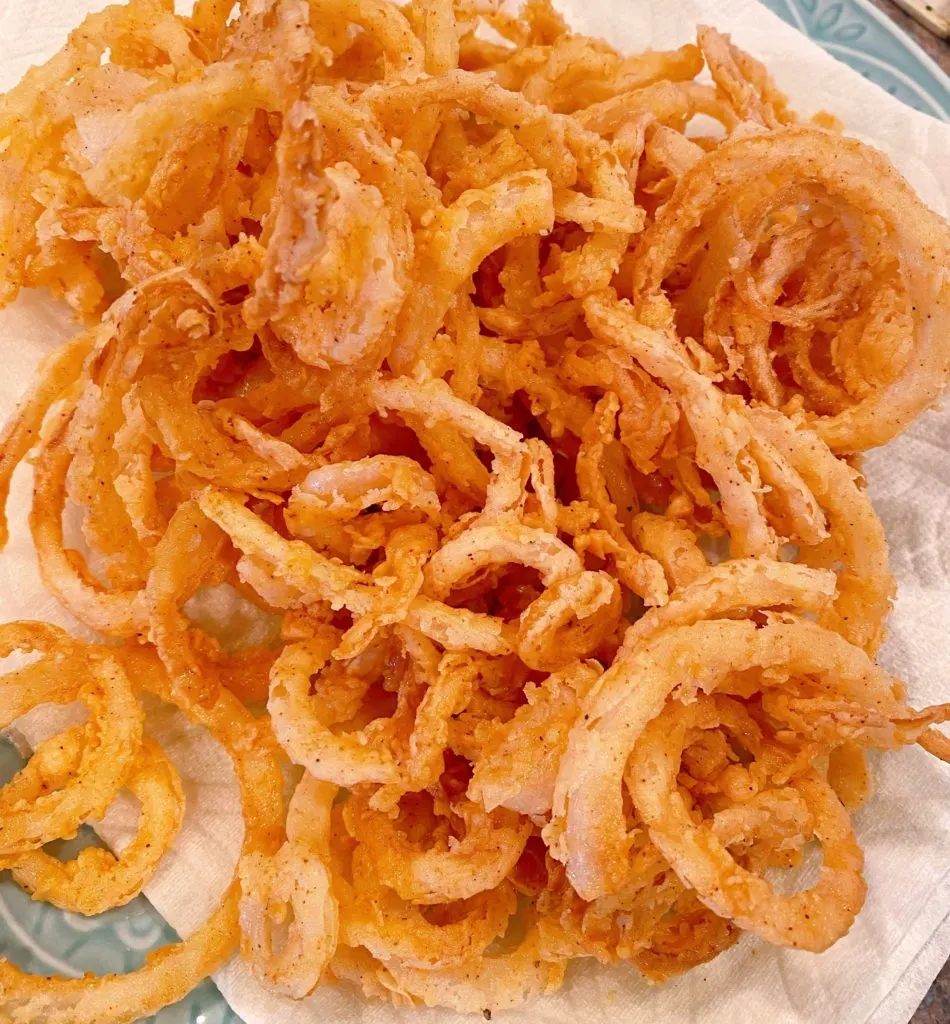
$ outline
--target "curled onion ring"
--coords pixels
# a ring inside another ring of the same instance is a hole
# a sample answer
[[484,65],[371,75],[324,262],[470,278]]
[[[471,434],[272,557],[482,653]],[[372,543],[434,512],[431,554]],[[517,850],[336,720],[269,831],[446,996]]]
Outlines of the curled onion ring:
[[500,806],[531,816],[542,816],[551,811],[555,783],[561,759],[567,746],[569,733],[581,712],[581,703],[600,675],[594,665],[577,662],[550,675],[540,685],[526,684],[524,691],[526,703],[518,708],[509,721],[495,723],[480,745],[468,791],[468,796],[490,811]]
[[656,983],[664,982],[714,958],[737,941],[741,933],[732,922],[717,916],[699,902],[692,892],[687,891],[673,905],[667,918],[659,922],[650,939],[649,945],[635,954],[631,960],[647,979]]
[[119,637],[144,636],[147,630],[148,614],[142,590],[106,590],[92,576],[78,552],[66,549],[64,545],[62,517],[66,502],[66,478],[72,457],[59,432],[41,451],[35,465],[33,499],[29,520],[32,539],[37,555],[39,571],[45,587],[84,624],[105,634]]
[[678,590],[664,607],[650,610],[630,628],[625,639],[625,648],[629,649],[671,626],[692,624],[706,618],[730,615],[743,610],[758,608],[790,607],[803,612],[819,612],[831,603],[836,593],[836,582],[832,572],[764,559],[734,559],[709,568],[688,586]]
[[760,682],[763,687],[775,685],[790,674],[813,674],[830,680],[830,685],[871,706],[881,701],[881,685],[866,655],[838,635],[802,620],[787,624],[771,623],[760,630],[748,620],[713,619],[662,631],[617,659],[586,700],[583,715],[572,730],[555,789],[553,823],[545,828],[553,854],[567,866],[569,879],[582,897],[588,899],[617,890],[623,882],[628,842],[619,781],[632,748],[648,722],[659,714],[672,690],[687,681],[691,691],[711,692],[733,673],[747,669],[769,669]]
[[[200,493],[197,499],[203,512],[229,535],[237,547],[260,562],[267,564],[279,583],[291,587],[278,598],[275,590],[266,587],[262,596],[290,602],[327,601],[334,607],[345,606],[359,614],[373,613],[377,599],[370,577],[321,554],[302,541],[288,541],[245,507],[240,498],[209,489]],[[489,616],[460,609],[452,609],[420,594],[410,603],[406,613],[406,624],[430,635],[452,649],[470,647],[490,653],[505,653],[511,649],[503,624]],[[538,531],[545,539],[545,545],[562,543],[543,531]]]
[[457,905],[448,904],[449,920],[445,924],[429,922],[420,908],[401,900],[393,891],[379,886],[373,877],[372,868],[361,862],[358,850],[354,860],[354,886],[345,906],[344,933],[348,945],[365,947],[374,957],[385,962],[396,959],[408,967],[439,969],[477,960],[494,940],[503,934],[516,908],[516,893],[507,880],[496,888],[479,893]]
[[[238,911],[239,889],[235,881],[228,888],[220,904],[203,925],[188,938],[163,949],[160,955],[153,955],[143,968],[127,974],[75,979],[41,977],[27,974],[6,960],[0,961],[0,1009],[26,1022],[58,1020],[66,1024],[128,1024],[142,1014],[150,1014],[186,995],[192,988],[226,961],[238,945]],[[282,778],[276,745],[264,727],[228,691],[222,691],[215,705],[206,710],[199,705],[186,705],[181,708],[191,719],[206,727],[232,757],[241,793],[245,830],[243,852],[272,852],[280,842],[282,827]],[[177,701],[161,663],[151,652],[127,650],[122,653],[122,660],[139,685],[172,703]]]
[[486,414],[476,406],[457,397],[442,380],[420,382],[407,377],[401,377],[379,382],[373,387],[373,398],[380,411],[391,409],[399,412],[419,415],[428,422],[445,421],[452,423],[479,443],[491,449],[495,455],[520,454],[523,442],[520,434],[506,424]]
[[40,431],[50,407],[79,379],[83,365],[96,340],[95,332],[85,332],[48,355],[38,369],[30,390],[19,402],[13,415],[7,420],[0,438],[0,550],[4,547],[8,539],[6,509],[12,477],[15,469],[38,440]]
[[452,296],[472,275],[487,256],[516,238],[550,230],[555,219],[551,183],[544,170],[530,170],[502,178],[486,188],[467,191],[449,207],[437,212],[432,222],[422,233],[415,271],[419,283],[413,288],[399,318],[396,337],[389,361],[396,373],[407,373],[413,370],[423,348],[435,335],[448,309]]
[[313,639],[286,646],[272,667],[268,706],[276,736],[293,761],[304,766],[317,779],[343,786],[350,786],[365,782],[394,783],[400,779],[399,767],[391,751],[368,743],[358,734],[335,734],[320,723],[320,710],[310,698],[310,680],[327,665],[338,642],[337,632],[327,629]]
[[192,627],[180,608],[214,567],[226,539],[222,531],[204,515],[195,501],[189,500],[181,504],[175,512],[154,552],[154,563],[146,580],[145,599],[149,614],[150,637],[176,685],[184,688],[194,700],[200,703],[213,703],[220,685],[212,664],[199,657],[192,639]]
[[[408,288],[407,267],[414,248],[406,211],[397,203],[387,203],[378,186],[364,179],[359,168],[347,161],[328,162],[326,122],[322,121],[320,107],[303,98],[291,106],[277,144],[276,161],[278,171],[275,197],[266,224],[267,251],[250,306],[251,322],[258,326],[268,321],[275,333],[290,344],[303,362],[325,370],[338,366],[375,370],[391,344],[396,319]],[[372,137],[378,134],[367,124],[363,131]]]
[[430,520],[438,514],[440,505],[433,478],[412,459],[398,456],[374,456],[354,462],[339,462],[313,471],[292,491],[285,513],[288,526],[295,536],[319,539],[320,531],[339,522],[355,518],[362,510],[378,505],[384,512],[407,506],[417,510]]
[[13,879],[38,900],[44,900],[70,912],[91,916],[125,904],[138,895],[154,873],[161,859],[175,841],[184,813],[184,796],[177,770],[158,745],[146,736],[124,788],[141,803],[139,826],[134,838],[117,856],[97,846],[84,849],[73,859],[64,863],[39,849],[19,857],[12,867]]
[[330,729],[329,709],[320,696],[310,697],[311,679],[321,673],[329,663],[339,642],[337,632],[326,627],[315,631],[313,639],[286,646],[272,668],[268,705],[277,737],[293,761],[304,766],[315,778],[346,787],[368,782],[417,789],[436,782],[442,769],[442,754],[447,742],[448,719],[467,705],[477,676],[477,661],[468,656],[445,653],[434,670],[435,650],[424,637],[407,634],[404,645],[412,663],[411,668],[422,676],[427,688],[416,709],[406,760],[402,761],[385,741],[384,723],[377,719],[369,726],[370,732],[334,733]]
[[[254,852],[242,859],[240,868],[242,952],[257,977],[275,990],[294,999],[303,999],[313,991],[336,950],[339,926],[339,911],[329,868],[330,809],[338,788],[305,774],[296,788],[288,809],[286,842],[273,855]],[[285,919],[289,908],[293,913],[282,948],[275,953],[274,925]]]
[[665,385],[678,401],[696,439],[696,463],[711,475],[720,493],[724,517],[730,528],[732,557],[775,554],[776,538],[766,519],[757,494],[758,481],[749,478],[749,460],[741,458],[750,442],[750,427],[742,409],[735,400],[719,391],[707,377],[692,368],[680,344],[667,335],[640,322],[630,303],[613,301],[609,295],[598,294],[586,297],[584,308],[588,325],[596,337],[605,342],[624,348],[652,375]]
[[[0,626],[0,656],[6,657],[15,651],[39,651],[61,671],[68,673],[68,682],[61,680],[48,687],[34,686],[15,696],[11,693],[0,711],[0,726],[5,727],[32,707],[48,702],[67,703],[78,700],[87,706],[90,716],[78,770],[70,774],[63,787],[40,795],[32,803],[8,803],[0,789],[0,855],[4,856],[34,850],[54,839],[73,836],[85,819],[101,816],[125,781],[141,746],[144,714],[122,665],[113,657],[92,658],[67,634],[52,626],[35,623],[11,623]],[[20,671],[38,682],[40,677],[30,667]]]
[[506,954],[484,957],[476,961],[439,969],[422,969],[406,965],[396,959],[386,964],[388,972],[399,989],[428,1006],[443,1006],[462,1013],[478,1013],[488,1008],[492,1011],[513,1007],[527,999],[556,991],[563,982],[565,967],[563,962],[541,959],[539,935],[536,928],[531,928],[516,949]]
[[801,475],[823,508],[830,526],[831,538],[814,548],[803,547],[798,557],[808,564],[836,569],[838,594],[834,603],[821,611],[819,621],[873,653],[882,642],[884,622],[896,587],[889,568],[887,546],[883,528],[866,492],[857,485],[854,474],[847,464],[836,458],[816,434],[762,407],[751,412],[754,425],[782,453]]
[[[619,403],[617,396],[608,391],[597,404],[591,417],[583,430],[576,460],[576,475],[581,496],[598,511],[598,523],[613,539],[621,550],[616,557],[617,570],[626,584],[650,605],[663,604],[668,596],[666,582],[659,563],[636,548],[621,524],[616,505],[612,498],[605,474],[605,459],[611,451],[618,452],[619,447],[614,435]],[[621,476],[626,468],[626,457],[619,451],[622,467]]]
[[246,507],[241,499],[234,495],[209,488],[199,493],[196,499],[203,513],[228,534],[235,545],[246,554],[254,556],[273,566],[275,574],[300,591],[313,594],[313,599],[328,601],[335,607],[346,607],[361,614],[371,608],[371,583],[365,575],[317,552],[302,541],[287,541]]
[[514,562],[537,570],[545,587],[567,576],[579,574],[583,567],[576,553],[556,537],[543,530],[513,522],[471,527],[456,538],[445,543],[428,562],[425,570],[427,590],[434,597],[445,598],[455,586],[462,584],[481,569]]
[[638,309],[656,295],[687,234],[701,221],[704,211],[753,177],[779,183],[788,176],[817,182],[832,195],[881,220],[900,260],[903,285],[915,313],[912,353],[902,374],[835,416],[812,416],[814,429],[834,452],[858,451],[888,442],[937,399],[947,380],[950,363],[947,322],[950,317],[950,284],[943,275],[929,273],[930,265],[943,266],[949,257],[946,229],[941,220],[926,207],[883,155],[854,139],[815,128],[799,126],[728,141],[684,175],[673,196],[641,239],[634,275]]
[[420,849],[405,836],[387,815],[372,810],[367,800],[354,794],[343,807],[347,828],[369,857],[377,878],[411,903],[434,904],[466,899],[501,884],[521,855],[531,829],[530,824],[522,822],[514,812],[503,809],[487,812],[475,803],[463,801],[454,810],[465,823],[465,834],[461,839],[439,840],[429,849]]
[[575,660],[592,654],[600,644],[616,631],[622,611],[620,587],[615,579],[603,572],[584,571],[575,576],[565,577],[554,582],[524,610],[519,620],[517,651],[520,658],[528,666],[540,671],[554,671]]
[[631,757],[627,778],[636,807],[648,828],[650,837],[681,877],[710,909],[773,943],[820,952],[846,933],[864,902],[863,855],[855,839],[849,817],[828,784],[812,769],[789,782],[800,795],[814,818],[814,830],[822,845],[824,859],[817,883],[807,890],[790,896],[777,894],[768,882],[738,865],[710,826],[695,824],[675,786],[686,728],[697,705],[686,706],[673,703],[642,732]]

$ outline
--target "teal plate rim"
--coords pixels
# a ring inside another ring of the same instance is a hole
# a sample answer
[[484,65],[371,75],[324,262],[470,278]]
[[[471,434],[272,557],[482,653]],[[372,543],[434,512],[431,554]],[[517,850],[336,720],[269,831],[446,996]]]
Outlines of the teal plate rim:
[[950,78],[920,46],[868,0],[763,0],[765,5],[785,21],[820,45],[830,54],[855,69],[866,78],[909,106],[943,121],[950,121]]
[[[84,919],[32,901],[10,879],[9,873],[0,873],[0,953],[27,970],[38,973],[54,971],[75,976],[88,972],[130,971],[140,965],[147,952],[177,939],[174,932],[143,896],[124,907],[93,919]],[[907,105],[943,121],[950,121],[950,79],[919,46],[867,0],[762,0],[766,7],[839,59]],[[180,1002],[148,1019],[155,1024],[242,1024],[209,980]],[[11,744],[0,745],[0,780],[10,777],[18,766],[18,757]],[[96,841],[88,829],[79,842]]]

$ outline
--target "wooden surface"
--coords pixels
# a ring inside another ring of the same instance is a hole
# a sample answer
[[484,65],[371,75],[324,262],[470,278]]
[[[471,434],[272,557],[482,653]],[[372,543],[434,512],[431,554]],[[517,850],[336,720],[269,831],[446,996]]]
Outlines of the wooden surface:
[[911,1024],[948,1024],[950,1020],[950,962],[943,969],[912,1019]]
[[[946,73],[950,74],[950,46],[945,42],[932,34],[890,0],[872,0],[875,6],[887,15],[923,49]],[[945,1021],[950,1022],[949,1016]]]

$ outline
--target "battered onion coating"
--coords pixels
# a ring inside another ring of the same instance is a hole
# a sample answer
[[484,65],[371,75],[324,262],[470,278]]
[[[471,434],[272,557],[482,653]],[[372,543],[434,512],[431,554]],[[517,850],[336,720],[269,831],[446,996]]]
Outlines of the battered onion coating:
[[58,786],[39,785],[33,799],[18,799],[16,779],[11,783],[12,791],[5,799],[1,789],[0,856],[34,851],[56,838],[73,836],[84,820],[101,817],[124,782],[142,743],[144,716],[123,666],[115,659],[86,657],[82,646],[58,628],[38,623],[10,623],[0,627],[0,654],[6,657],[14,652],[41,653],[42,660],[17,671],[8,681],[10,692],[0,705],[0,721],[5,727],[32,708],[45,703],[68,704],[78,700],[88,710],[90,721],[85,730],[81,753],[73,770],[64,773]]
[[516,813],[503,809],[486,812],[479,804],[466,800],[453,804],[449,812],[450,821],[460,821],[461,838],[450,835],[441,835],[431,847],[423,848],[410,840],[388,816],[372,809],[367,800],[354,796],[344,805],[347,827],[371,860],[376,877],[410,902],[430,905],[464,899],[497,887],[511,871],[521,854],[531,829],[529,823],[520,821]]
[[[39,849],[10,859],[14,880],[36,899],[42,899],[70,912],[91,916],[125,904],[138,895],[174,842],[183,818],[185,798],[177,770],[159,746],[149,738],[145,738],[135,768],[123,787],[140,803],[140,818],[136,835],[118,855],[97,847],[84,848],[72,860],[63,862]],[[77,728],[73,731],[74,744],[71,757],[64,761],[64,739],[59,735],[38,746],[26,769],[44,756],[44,748],[56,747],[58,763],[56,773],[44,772],[45,786],[52,786],[79,770],[83,745],[90,740],[83,729]]]
[[[633,275],[637,307],[645,310],[683,254],[683,246],[697,244],[689,234],[702,226],[705,210],[719,208],[734,195],[738,216],[736,245],[741,255],[755,253],[763,238],[770,212],[791,206],[799,197],[811,206],[803,215],[816,214],[823,203],[868,219],[864,230],[873,238],[862,237],[862,227],[852,233],[851,250],[841,258],[854,260],[862,282],[879,273],[885,286],[895,289],[888,313],[897,316],[903,348],[880,378],[852,395],[845,386],[829,408],[815,407],[811,395],[803,388],[805,407],[810,406],[816,432],[836,452],[860,451],[890,440],[939,397],[946,382],[950,355],[942,325],[950,309],[950,282],[944,273],[928,267],[946,265],[948,240],[945,222],[926,208],[883,155],[854,140],[811,127],[797,126],[731,140],[693,167],[640,241]],[[858,306],[864,324],[850,344],[862,346],[866,332],[878,333],[867,349],[878,359],[879,346],[891,345],[866,293]],[[810,328],[834,310],[825,292],[826,305],[799,312]],[[796,304],[766,307],[760,301],[756,312],[771,320],[797,309]],[[702,281],[708,295],[714,273],[699,265],[694,281]],[[710,247],[710,260],[723,257],[716,245]],[[841,363],[842,353],[834,348],[833,361]],[[756,188],[749,191],[750,178],[757,180]],[[807,266],[808,249],[799,263]],[[823,285],[835,289],[834,280]]]
[[488,811],[502,805],[527,816],[542,817],[551,811],[555,782],[560,762],[566,748],[570,730],[580,713],[580,703],[598,678],[598,672],[592,664],[576,663],[569,668],[550,674],[539,687],[529,683],[525,687],[526,704],[520,706],[509,721],[498,723],[486,731],[468,790],[469,796],[483,804]]
[[286,511],[288,526],[296,536],[312,538],[318,541],[322,533],[335,522],[357,519],[363,511],[373,506],[380,506],[384,512],[406,506],[416,509],[426,517],[433,518],[438,514],[440,503],[432,478],[411,458],[392,456],[374,456],[350,463],[338,463],[315,470],[292,492]]
[[[884,534],[855,454],[893,438],[939,398],[950,374],[950,232],[876,150],[793,111],[764,66],[710,26],[676,51],[621,55],[608,42],[573,33],[547,0],[528,0],[518,13],[464,0],[197,0],[187,15],[168,0],[132,0],[88,17],[58,54],[0,99],[0,306],[36,287],[69,304],[78,335],[49,353],[0,434],[0,548],[10,535],[4,508],[19,466],[33,467],[30,529],[42,581],[66,612],[107,642],[84,643],[40,622],[0,625],[0,654],[21,656],[0,685],[0,726],[44,703],[85,705],[86,720],[44,740],[0,794],[0,862],[33,897],[85,915],[122,905],[147,886],[177,836],[185,800],[175,768],[151,738],[138,690],[177,707],[227,749],[240,790],[245,839],[230,885],[207,923],[124,977],[35,978],[0,958],[0,1020],[29,1024],[130,1024],[179,999],[239,951],[258,982],[289,998],[319,1000],[326,981],[353,987],[368,999],[489,1014],[558,989],[573,958],[626,963],[657,983],[711,960],[749,931],[776,945],[820,952],[846,933],[864,901],[863,857],[848,814],[872,796],[866,752],[916,744],[950,761],[950,703],[914,710],[904,686],[875,663],[895,591]],[[141,803],[137,835],[117,854],[91,848],[62,863],[41,848],[98,818],[123,790]],[[776,879],[818,844],[823,863],[812,886],[788,896]]]
[[[240,910],[242,948],[256,976],[276,990],[293,998],[303,998],[313,991],[336,949],[339,925],[338,903],[334,894],[330,863],[330,809],[338,788],[306,774],[296,787],[287,811],[287,839],[280,849],[269,856],[261,852],[250,853],[240,864],[242,895]],[[292,920],[280,951],[274,949],[274,923],[287,913],[288,904],[292,912]]]

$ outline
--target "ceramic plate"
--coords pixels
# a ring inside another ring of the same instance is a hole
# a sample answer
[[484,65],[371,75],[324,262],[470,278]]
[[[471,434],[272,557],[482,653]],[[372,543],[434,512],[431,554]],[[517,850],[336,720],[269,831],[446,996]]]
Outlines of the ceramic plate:
[[950,79],[928,55],[868,0],[764,0],[766,6],[832,54],[909,106],[945,121],[950,120]]
[[[103,973],[128,971],[139,966],[148,951],[176,939],[175,934],[145,899],[140,897],[126,907],[89,920],[28,899],[3,872],[0,876],[0,953],[30,972],[77,977],[86,972]],[[866,0],[763,0],[769,8],[835,56],[906,104],[943,120],[950,120],[950,81],[937,65],[912,41]],[[209,981],[181,1002],[150,1019],[158,1024],[242,1024]],[[0,747],[0,781],[10,777],[20,763],[13,747]],[[88,830],[74,842],[95,842],[94,835]]]

